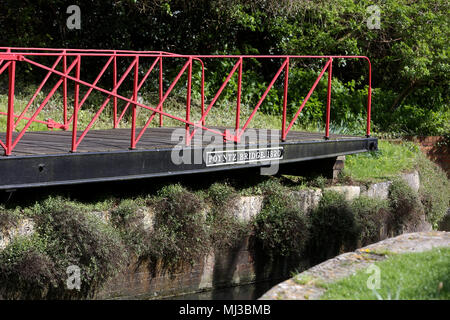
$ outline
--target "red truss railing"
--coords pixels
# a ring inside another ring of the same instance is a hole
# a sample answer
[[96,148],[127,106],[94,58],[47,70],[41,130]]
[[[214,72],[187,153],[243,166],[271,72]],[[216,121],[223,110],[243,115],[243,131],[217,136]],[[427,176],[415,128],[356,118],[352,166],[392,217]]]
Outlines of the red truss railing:
[[[1,115],[7,116],[6,133],[6,141],[0,140],[0,145],[4,150],[6,155],[10,155],[17,144],[22,138],[33,122],[46,124],[50,128],[56,128],[66,130],[72,129],[72,142],[70,151],[75,152],[82,141],[111,100],[113,108],[113,127],[116,129],[131,105],[131,126],[130,149],[135,149],[137,144],[156,115],[159,115],[159,125],[163,127],[163,117],[167,117],[183,122],[186,130],[185,139],[186,145],[189,145],[197,129],[206,130],[222,136],[225,141],[239,142],[264,100],[278,78],[284,72],[284,84],[281,140],[285,141],[288,133],[299,116],[323,75],[328,71],[328,88],[326,108],[325,139],[329,138],[331,98],[332,68],[333,59],[365,59],[369,64],[366,136],[370,136],[371,90],[371,62],[366,56],[349,56],[331,55],[327,56],[281,55],[184,55],[158,51],[96,50],[69,49],[20,48],[0,47],[5,52],[0,52],[0,75],[8,68],[9,83],[7,112],[0,112]],[[241,98],[243,65],[244,59],[282,59],[281,65],[254,108],[249,117],[241,128]],[[326,63],[292,119],[287,119],[288,90],[290,61],[294,59],[325,59]],[[237,90],[237,98],[234,134],[229,130],[221,131],[206,126],[206,117],[236,71],[238,73]],[[46,71],[46,75],[20,114],[14,112],[14,98],[16,63],[28,64]],[[235,59],[236,62],[209,104],[205,106],[205,59]],[[187,70],[186,117],[181,118],[163,110],[164,103],[179,80]],[[81,108],[93,90],[106,94],[106,98],[82,133],[78,136],[78,115]],[[190,119],[192,84],[192,68],[194,62],[199,63],[202,69],[200,89],[201,93],[201,119],[195,122]],[[51,119],[43,121],[36,118],[62,84],[63,94],[63,122],[57,122]],[[157,65],[158,70],[159,102],[154,106],[147,105],[138,101],[138,93]],[[102,57],[108,59],[93,82],[82,80],[80,76],[83,57]],[[170,59],[184,59],[185,63],[164,93],[163,87],[163,61]],[[31,117],[24,117],[51,75],[57,75],[59,79],[35,111]],[[118,90],[130,73],[133,73],[133,94],[129,97],[118,94]],[[138,132],[136,127],[137,107],[153,111],[144,125]],[[98,83],[108,68],[112,68],[112,90],[100,87]],[[68,109],[68,81],[74,82],[73,112],[69,118]],[[118,77],[118,59],[133,59],[119,79]],[[39,57],[56,58],[51,67],[35,61]],[[150,68],[146,70],[143,77],[139,79],[139,72],[144,60],[151,61]],[[26,121],[25,125],[13,139],[13,133],[21,121]],[[80,84],[88,89],[80,100]],[[118,100],[125,102],[125,107],[118,113]]]

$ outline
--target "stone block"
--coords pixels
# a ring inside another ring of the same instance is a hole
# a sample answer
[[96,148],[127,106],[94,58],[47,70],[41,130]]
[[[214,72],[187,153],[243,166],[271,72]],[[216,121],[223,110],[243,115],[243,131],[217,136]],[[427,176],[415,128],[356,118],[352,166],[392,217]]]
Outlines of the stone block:
[[299,209],[306,213],[307,212],[313,209],[317,206],[319,202],[322,197],[322,193],[321,189],[304,189],[306,190],[293,191],[292,193],[298,204]]
[[417,171],[413,171],[415,172],[409,173],[401,174],[401,179],[403,179],[411,188],[413,190],[416,192],[418,192],[420,187],[420,179],[419,174]]
[[366,192],[363,193],[363,195],[366,195],[371,198],[376,198],[384,200],[388,198],[389,192],[389,188],[392,183],[391,181],[385,181],[387,182],[383,182],[372,184],[368,187]]
[[360,192],[361,190],[359,186],[331,186],[333,187],[328,187],[323,190],[328,191],[332,191],[343,194],[345,198],[345,199],[349,201],[359,197],[360,196]]
[[263,204],[264,196],[242,196],[237,199],[234,206],[233,210],[233,214],[239,219],[246,222],[250,221],[254,217],[261,212]]

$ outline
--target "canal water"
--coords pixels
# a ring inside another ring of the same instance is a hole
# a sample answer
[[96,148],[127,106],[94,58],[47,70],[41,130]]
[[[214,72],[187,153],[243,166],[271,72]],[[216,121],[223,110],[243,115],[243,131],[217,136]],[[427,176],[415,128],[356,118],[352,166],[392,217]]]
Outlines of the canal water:
[[244,285],[237,286],[218,289],[196,293],[187,294],[178,296],[164,298],[164,300],[255,300],[262,296],[266,292],[274,286],[279,283],[283,281],[283,279],[273,280]]

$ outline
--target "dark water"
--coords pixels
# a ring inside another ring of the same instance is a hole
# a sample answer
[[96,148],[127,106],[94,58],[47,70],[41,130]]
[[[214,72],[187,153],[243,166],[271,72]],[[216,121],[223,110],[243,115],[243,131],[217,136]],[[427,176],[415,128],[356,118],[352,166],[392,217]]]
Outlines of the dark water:
[[188,294],[172,297],[166,298],[163,300],[255,300],[262,296],[266,292],[274,286],[284,280],[272,280],[252,284],[244,285],[219,289],[197,293]]

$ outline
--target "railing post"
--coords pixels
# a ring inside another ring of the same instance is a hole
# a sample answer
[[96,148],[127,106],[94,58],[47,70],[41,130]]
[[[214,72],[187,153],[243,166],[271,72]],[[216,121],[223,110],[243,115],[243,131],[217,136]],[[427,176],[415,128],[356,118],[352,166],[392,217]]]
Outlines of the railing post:
[[236,129],[235,135],[237,135],[240,127],[240,116],[241,96],[242,76],[242,69],[243,59],[241,56],[239,59],[238,84],[237,95],[237,105],[236,116],[236,120],[235,131]]
[[366,137],[370,137],[371,132],[370,131],[371,113],[371,90],[372,92],[371,85],[371,64],[369,60],[368,59],[369,67],[369,80],[368,95],[367,114],[367,120],[366,133]]
[[[139,60],[139,56],[136,56],[135,62],[134,73],[133,94],[133,101],[137,103],[138,85],[138,80]],[[135,135],[136,129],[136,108],[137,108],[136,104],[132,104],[132,121],[131,140],[131,144],[130,149],[135,149],[136,145]]]
[[206,120],[204,117],[205,108],[205,100],[204,85],[205,75],[204,70],[204,66],[203,61],[201,64],[202,68],[202,72],[201,89],[201,114],[203,121],[202,120],[202,125],[205,126]]
[[[72,147],[71,152],[76,152],[77,148],[77,122],[78,118],[79,90],[79,86],[80,86],[78,82],[75,82],[74,103],[73,125],[72,126]],[[81,60],[81,56],[77,54],[77,59],[76,74],[75,76],[78,81],[80,78]]]
[[[64,130],[67,130],[67,124],[68,126],[67,119],[67,79],[66,76],[63,80],[63,116]],[[66,73],[67,71],[67,59],[66,50],[63,50],[63,73]]]
[[[186,112],[186,121],[190,121],[190,115],[191,95],[192,74],[192,57],[189,57],[188,73],[187,90]],[[189,125],[190,124],[186,123],[185,128],[186,128],[186,132],[185,137],[186,146],[190,145],[189,126]]]
[[[162,54],[159,59],[159,102],[161,105],[160,110],[163,111],[163,105],[161,104],[163,97],[163,71]],[[164,126],[163,125],[163,115],[160,113],[159,115],[160,127]]]
[[[114,51],[113,54],[114,54],[113,65],[113,88],[115,88],[117,84],[117,58],[116,51]],[[113,98],[113,110],[114,124],[113,122],[114,128],[117,128],[118,124],[117,117],[117,98],[115,95]]]
[[9,156],[12,152],[13,147],[12,146],[12,137],[14,129],[14,100],[15,78],[15,73],[16,61],[11,61],[8,72],[9,72],[9,78],[8,101],[8,108],[7,121],[6,142],[6,146],[5,155]]
[[328,140],[329,138],[329,131],[330,119],[331,99],[331,92],[332,72],[332,66],[333,58],[330,58],[330,61],[328,69],[328,81],[327,98],[326,117],[326,122],[325,135],[324,139]]
[[281,140],[284,141],[286,140],[286,132],[285,127],[286,127],[287,107],[288,90],[289,72],[289,57],[287,57],[286,60],[284,88],[283,107],[282,126],[282,135]]

